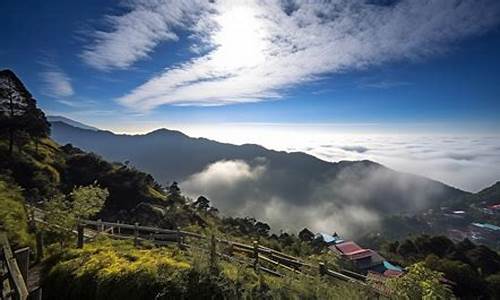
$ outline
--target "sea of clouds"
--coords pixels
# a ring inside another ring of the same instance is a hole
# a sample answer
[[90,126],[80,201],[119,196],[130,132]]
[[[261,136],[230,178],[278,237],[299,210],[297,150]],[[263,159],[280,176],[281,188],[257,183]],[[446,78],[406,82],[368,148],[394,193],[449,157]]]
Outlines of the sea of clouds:
[[[242,216],[252,216],[270,223],[275,230],[282,229],[297,231],[306,226],[316,231],[335,231],[353,237],[377,228],[384,212],[390,212],[391,208],[396,206],[408,211],[420,209],[428,204],[430,198],[441,191],[415,187],[412,178],[402,178],[396,181],[388,172],[377,170],[363,171],[367,175],[360,180],[356,173],[348,170],[329,181],[304,186],[308,191],[306,196],[298,196],[281,184],[269,170],[266,160],[255,162],[248,162],[236,160],[222,160],[209,165],[202,171],[191,176],[181,184],[181,188],[191,197],[202,195],[208,196],[223,213]],[[223,130],[203,131],[202,135],[221,141],[239,144],[250,142],[260,144],[268,148],[290,152],[302,151],[327,161],[358,160],[369,160],[377,162],[397,171],[424,176],[467,191],[476,192],[500,180],[500,140],[499,136],[396,134],[346,134],[332,133],[327,130],[278,128],[274,126],[247,126]],[[382,190],[391,190],[407,196],[406,201],[391,202],[391,196],[387,194],[387,207],[373,207],[374,195],[385,195]]]
[[363,124],[358,126],[328,125],[311,126],[296,124],[256,124],[238,125],[183,127],[182,130],[192,136],[201,136],[224,142],[238,144],[253,143],[258,144],[270,149],[291,152],[298,151],[307,153],[327,161],[337,162],[343,160],[370,160],[384,165],[397,171],[414,174],[433,179],[469,192],[477,192],[491,185],[500,180],[500,135],[490,134],[455,134],[435,133],[437,134],[411,133],[405,134],[390,132],[381,133],[376,130],[366,130],[369,125]]

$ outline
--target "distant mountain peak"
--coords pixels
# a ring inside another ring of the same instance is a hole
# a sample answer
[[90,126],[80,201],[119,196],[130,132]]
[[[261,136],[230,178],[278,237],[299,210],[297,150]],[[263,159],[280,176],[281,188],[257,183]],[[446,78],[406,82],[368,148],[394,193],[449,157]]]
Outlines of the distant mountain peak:
[[181,132],[176,130],[172,130],[164,128],[161,128],[154,130],[144,135],[147,136],[172,136],[185,137],[187,138],[188,136]]
[[47,120],[51,123],[57,122],[61,122],[74,127],[95,131],[99,131],[100,129],[71,119],[63,116],[47,116]]

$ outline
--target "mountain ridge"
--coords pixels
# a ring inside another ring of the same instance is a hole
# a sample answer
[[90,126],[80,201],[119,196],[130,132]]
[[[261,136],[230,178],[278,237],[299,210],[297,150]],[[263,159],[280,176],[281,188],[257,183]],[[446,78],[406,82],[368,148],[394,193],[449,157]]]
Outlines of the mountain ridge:
[[[397,213],[415,213],[460,199],[470,193],[424,177],[398,172],[370,160],[329,162],[302,152],[290,152],[270,150],[255,144],[236,145],[221,143],[204,138],[192,138],[178,131],[163,129],[140,135],[115,134],[109,131],[94,131],[77,128],[62,122],[53,122],[52,127],[52,137],[60,144],[70,143],[84,150],[94,152],[111,161],[127,162],[132,166],[149,173],[162,185],[177,181],[188,196],[195,198],[204,194],[224,213],[242,216],[250,215],[268,222],[274,227],[282,228],[310,226],[315,229],[319,229],[357,232],[372,228],[382,216]],[[289,217],[297,220],[290,225]]]

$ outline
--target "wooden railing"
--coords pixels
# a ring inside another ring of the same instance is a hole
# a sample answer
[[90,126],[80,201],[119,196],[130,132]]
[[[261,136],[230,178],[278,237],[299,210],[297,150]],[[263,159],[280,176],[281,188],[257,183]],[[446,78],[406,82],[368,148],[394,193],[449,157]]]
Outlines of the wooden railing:
[[[168,244],[175,244],[182,249],[195,249],[206,252],[210,255],[210,261],[215,261],[216,257],[248,265],[252,267],[258,272],[262,271],[271,275],[283,277],[285,271],[308,276],[325,276],[369,287],[365,281],[367,276],[342,269],[338,271],[330,269],[323,262],[316,266],[301,259],[264,246],[255,241],[251,245],[239,242],[182,230],[178,228],[174,230],[148,226],[142,226],[138,223],[132,224],[113,222],[86,220],[79,220],[76,230],[67,229],[77,234],[77,247],[82,248],[85,242],[93,239],[100,234],[115,239],[124,239],[133,240],[136,247],[145,241],[160,246]],[[35,221],[44,222],[40,217],[44,212],[39,209],[35,209],[39,216]],[[224,248],[222,253],[219,248]]]
[[15,299],[26,300],[28,296],[28,291],[25,280],[27,277],[26,273],[24,278],[10,246],[7,236],[5,232],[0,232],[0,280],[1,278],[0,287],[0,299],[4,300],[9,299]]
[[[366,276],[352,272],[341,273],[327,268],[323,262],[315,266],[298,258],[264,246],[259,244],[258,241],[253,241],[252,245],[191,232],[185,231],[146,226],[141,226],[137,223],[133,224],[128,224],[117,222],[94,221],[88,220],[81,220],[77,227],[77,247],[82,248],[86,237],[99,234],[107,235],[112,238],[123,239],[133,239],[135,245],[139,245],[143,241],[147,241],[157,245],[164,245],[168,243],[175,243],[181,248],[197,248],[212,253],[229,260],[235,259],[233,253],[241,253],[245,257],[249,259],[244,262],[252,266],[258,271],[263,271],[269,274],[277,276],[283,276],[283,274],[276,270],[280,269],[299,274],[308,275],[322,275],[333,277],[339,280],[353,282],[365,285],[364,280]],[[221,246],[225,247],[225,254],[214,250]],[[275,269],[268,268],[262,265],[267,265]],[[239,262],[243,262],[240,258]]]

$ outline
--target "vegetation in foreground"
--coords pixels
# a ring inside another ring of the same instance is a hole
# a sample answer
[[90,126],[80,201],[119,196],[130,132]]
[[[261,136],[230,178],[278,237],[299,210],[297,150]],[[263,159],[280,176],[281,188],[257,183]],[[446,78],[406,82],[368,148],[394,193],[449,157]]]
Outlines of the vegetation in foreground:
[[419,262],[423,263],[427,268],[443,273],[444,277],[450,282],[453,292],[457,296],[464,299],[500,299],[500,255],[486,246],[482,245],[476,245],[466,239],[460,242],[455,243],[446,237],[442,236],[435,236],[421,235],[401,241],[387,242],[381,243],[380,251],[383,256],[402,265],[410,265]]
[[135,249],[131,243],[101,239],[96,242],[88,244],[82,249],[67,249],[63,251],[58,250],[45,261],[45,278],[43,284],[46,299],[206,299],[368,299],[375,295],[367,289],[356,285],[313,277],[309,278],[291,274],[285,278],[278,278],[256,273],[252,268],[232,262],[218,261],[216,268],[211,266],[207,254],[198,252],[182,252],[176,249],[167,248]]

